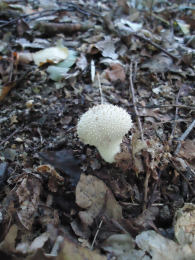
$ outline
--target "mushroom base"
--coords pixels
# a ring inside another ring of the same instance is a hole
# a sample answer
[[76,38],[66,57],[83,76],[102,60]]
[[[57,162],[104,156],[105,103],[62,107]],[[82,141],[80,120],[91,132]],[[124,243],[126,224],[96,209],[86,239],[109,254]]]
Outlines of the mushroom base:
[[121,148],[120,150],[120,145],[122,141],[123,140],[118,140],[114,142],[113,142],[110,144],[106,144],[102,146],[98,146],[97,148],[101,156],[105,161],[109,163],[113,163],[115,160],[115,155],[120,152]]

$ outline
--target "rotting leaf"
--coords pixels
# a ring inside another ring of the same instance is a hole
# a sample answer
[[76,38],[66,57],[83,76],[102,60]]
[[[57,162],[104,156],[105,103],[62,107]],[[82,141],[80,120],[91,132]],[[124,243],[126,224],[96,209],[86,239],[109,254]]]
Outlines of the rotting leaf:
[[77,205],[84,209],[87,209],[84,211],[80,211],[79,214],[80,218],[83,223],[87,225],[91,225],[96,217],[101,213],[112,219],[119,221],[122,219],[122,209],[120,205],[118,204],[109,188],[106,185],[103,181],[94,176],[88,175],[87,177],[86,175],[82,174],[79,182],[76,188],[76,201]]
[[39,154],[44,160],[52,165],[57,169],[61,171],[64,174],[66,174],[71,177],[70,178],[72,185],[76,185],[79,180],[81,172],[80,169],[79,165],[80,161],[79,160],[74,158],[71,151],[69,150],[64,149],[59,151],[54,151],[40,152]]

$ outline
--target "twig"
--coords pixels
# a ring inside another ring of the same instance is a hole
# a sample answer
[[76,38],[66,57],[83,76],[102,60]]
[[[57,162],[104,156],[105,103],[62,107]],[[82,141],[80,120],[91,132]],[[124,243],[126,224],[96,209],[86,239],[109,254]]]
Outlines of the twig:
[[[145,108],[149,109],[160,108],[164,108],[173,107],[184,108],[188,109],[195,110],[195,106],[191,106],[181,105],[177,104],[179,105],[173,104],[169,104],[171,105],[147,105],[145,106],[135,105],[139,108]],[[132,104],[131,106],[133,106]]]
[[58,236],[57,236],[56,240],[50,253],[50,254],[47,255],[50,256],[54,256],[54,257],[58,255],[58,253],[60,246],[64,240],[64,237],[60,235]]
[[149,170],[147,170],[144,183],[144,197],[143,212],[145,210],[147,206],[148,194],[148,187],[149,179],[151,174]]
[[181,142],[185,140],[185,139],[189,134],[194,127],[195,125],[195,120],[192,121],[192,122],[186,130],[181,136],[178,140],[179,141],[177,145],[176,149],[174,153],[174,155],[177,155],[181,147]]
[[4,145],[4,143],[8,141],[10,139],[23,128],[21,127],[17,129],[12,133],[4,140],[0,143],[0,146]]
[[17,21],[21,19],[24,19],[30,17],[32,17],[28,19],[30,20],[34,20],[40,17],[46,17],[44,16],[54,15],[55,13],[67,11],[71,12],[76,11],[77,11],[83,14],[88,15],[89,15],[89,13],[85,11],[80,8],[75,4],[71,3],[67,3],[67,7],[62,7],[58,9],[54,10],[45,10],[33,13],[22,15],[21,15],[18,17],[2,24],[0,25],[0,29],[1,28],[5,27],[9,25],[16,24]]
[[148,43],[155,47],[156,48],[160,50],[172,58],[173,60],[178,61],[179,61],[179,58],[173,55],[167,51],[159,45],[155,43],[149,39],[142,35],[138,34],[134,32],[133,35],[137,38],[143,40]]
[[98,71],[97,73],[98,85],[100,93],[101,103],[101,104],[105,103],[103,101],[103,96],[101,83]]
[[[175,112],[175,117],[172,130],[170,137],[170,141],[174,138],[175,134],[176,127],[178,118],[178,113],[179,107],[176,107]],[[179,99],[181,93],[181,89],[182,91],[183,86],[181,86],[177,94],[175,103],[177,104],[175,105],[178,105]]]
[[95,235],[91,246],[91,250],[93,250],[93,249],[95,242],[100,230],[103,223],[103,217],[102,220],[101,220]]
[[130,66],[130,73],[129,77],[130,85],[130,90],[132,98],[134,110],[137,117],[138,125],[140,132],[142,141],[144,141],[142,126],[139,113],[136,106],[135,94],[133,82],[133,73],[132,68],[133,70],[133,65],[131,61]]

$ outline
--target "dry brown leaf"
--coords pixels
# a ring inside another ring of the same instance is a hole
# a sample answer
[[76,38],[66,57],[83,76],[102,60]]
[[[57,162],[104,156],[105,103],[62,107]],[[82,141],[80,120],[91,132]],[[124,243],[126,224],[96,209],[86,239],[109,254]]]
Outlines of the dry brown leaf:
[[1,250],[6,253],[8,252],[11,253],[15,252],[15,246],[16,240],[15,242],[18,232],[18,228],[15,224],[11,226],[6,236],[2,242],[0,244],[0,250]]
[[58,172],[50,165],[41,165],[37,167],[37,172],[43,174],[48,174],[49,176],[48,186],[49,190],[53,192],[57,192],[59,185],[59,183],[62,184],[64,183],[64,178],[58,174]]
[[184,159],[195,169],[195,140],[187,140],[183,142],[179,153],[178,155],[180,156]]
[[114,82],[118,80],[122,81],[123,82],[124,82],[126,77],[124,69],[119,63],[113,63],[110,65],[111,69],[106,70],[106,74],[107,78],[111,81]]
[[132,153],[134,165],[134,169],[137,175],[138,174],[144,171],[144,167],[142,157],[142,151],[147,149],[147,144],[141,140],[140,140],[138,135],[136,134],[134,134],[132,140]]
[[16,194],[18,197],[19,202],[19,206],[17,210],[17,215],[19,220],[24,227],[28,230],[30,230],[34,221],[34,219],[35,213],[38,207],[40,193],[41,191],[41,183],[39,179],[31,175],[25,175],[25,176],[21,181],[20,185],[16,188]]
[[86,209],[86,211],[80,211],[79,214],[80,218],[83,223],[87,225],[91,225],[96,217],[101,213],[102,213],[115,220],[120,221],[122,217],[122,209],[120,205],[118,204],[109,188],[105,185],[105,183],[96,177],[95,176],[87,175],[82,174],[79,182],[76,188],[76,201],[77,205],[84,209]]
[[16,81],[11,81],[13,82],[10,82],[1,87],[0,92],[0,101],[2,101],[7,95],[10,91],[10,90],[16,86]]

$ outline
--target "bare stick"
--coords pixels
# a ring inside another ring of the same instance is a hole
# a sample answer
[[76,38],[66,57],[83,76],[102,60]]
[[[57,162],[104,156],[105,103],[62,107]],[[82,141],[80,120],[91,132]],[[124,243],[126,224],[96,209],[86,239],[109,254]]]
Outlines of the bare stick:
[[129,77],[130,85],[130,90],[132,98],[134,110],[137,117],[138,125],[141,135],[141,138],[143,142],[144,140],[142,126],[139,113],[136,106],[135,94],[133,82],[133,65],[131,61],[130,66],[130,73]]
[[[149,105],[143,106],[137,105],[138,108],[145,108],[149,109],[160,108],[166,108],[173,107],[184,108],[188,109],[195,110],[195,106],[191,106],[181,105],[177,104],[179,105],[173,104],[169,104],[171,105]],[[132,104],[131,106],[133,106]]]
[[148,43],[155,47],[156,48],[160,50],[172,58],[173,60],[178,61],[179,61],[179,58],[173,55],[167,51],[159,45],[155,43],[149,39],[142,35],[136,34],[138,33],[133,33],[134,36],[139,39],[143,40]]
[[101,103],[102,105],[103,103],[103,97],[102,90],[101,83],[98,71],[97,73],[98,85],[100,93]]
[[148,194],[148,185],[150,177],[150,172],[151,171],[147,170],[145,179],[144,184],[144,197],[143,212],[145,210],[147,206]]
[[193,121],[192,122],[186,130],[181,136],[178,140],[179,141],[176,148],[174,155],[177,155],[181,147],[181,142],[185,140],[185,139],[189,134],[194,127],[195,125],[195,120]]
[[93,250],[94,245],[99,232],[101,227],[103,223],[103,217],[102,220],[101,220],[95,235],[91,246],[91,250]]
[[23,128],[21,127],[19,128],[18,128],[13,132],[4,140],[0,143],[0,146],[4,145],[7,141],[8,141],[17,133]]
[[[179,107],[176,107],[175,112],[175,117],[172,130],[170,137],[170,142],[174,137],[176,128],[178,117],[178,113]],[[181,94],[182,86],[181,86],[177,94],[175,103],[177,104],[175,105],[178,105],[180,94]]]

